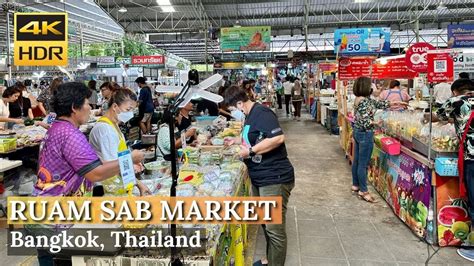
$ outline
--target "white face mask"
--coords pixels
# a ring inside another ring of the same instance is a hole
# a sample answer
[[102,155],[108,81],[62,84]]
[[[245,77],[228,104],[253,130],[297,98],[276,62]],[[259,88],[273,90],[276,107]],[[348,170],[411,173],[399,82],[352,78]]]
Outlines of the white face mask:
[[22,94],[23,97],[28,98],[29,97],[29,93],[27,91],[23,91]]
[[126,123],[131,119],[132,119],[134,115],[133,111],[129,111],[127,112],[122,112],[118,114],[118,120],[122,122],[122,123]]
[[231,111],[231,116],[238,121],[244,121],[245,119],[245,115],[242,111],[237,109],[238,108],[236,108]]

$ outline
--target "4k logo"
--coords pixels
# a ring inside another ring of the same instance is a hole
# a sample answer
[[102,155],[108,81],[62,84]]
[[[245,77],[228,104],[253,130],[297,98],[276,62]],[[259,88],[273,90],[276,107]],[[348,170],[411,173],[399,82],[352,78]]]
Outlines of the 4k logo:
[[67,46],[68,42],[67,29],[67,13],[15,13],[15,34],[14,57],[14,64],[20,66],[62,66],[67,65]]

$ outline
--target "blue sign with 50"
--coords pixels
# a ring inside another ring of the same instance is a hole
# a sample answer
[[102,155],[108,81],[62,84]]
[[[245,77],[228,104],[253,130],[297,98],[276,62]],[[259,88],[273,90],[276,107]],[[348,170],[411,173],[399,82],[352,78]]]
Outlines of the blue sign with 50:
[[335,53],[338,53],[346,55],[351,54],[383,54],[390,53],[390,28],[355,28],[351,29],[337,29],[334,34]]

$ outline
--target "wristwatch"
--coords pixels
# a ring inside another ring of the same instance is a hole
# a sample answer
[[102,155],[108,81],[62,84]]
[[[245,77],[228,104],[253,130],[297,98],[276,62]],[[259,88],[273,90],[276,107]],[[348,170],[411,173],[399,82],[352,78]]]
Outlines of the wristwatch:
[[249,150],[249,156],[252,157],[256,155],[256,154],[252,149],[252,147],[250,147]]

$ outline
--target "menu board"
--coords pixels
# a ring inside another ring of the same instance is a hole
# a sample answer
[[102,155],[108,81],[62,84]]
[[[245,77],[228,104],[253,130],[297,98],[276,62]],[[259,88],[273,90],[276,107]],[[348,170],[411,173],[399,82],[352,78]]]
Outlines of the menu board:
[[415,78],[418,74],[414,71],[408,69],[405,62],[405,58],[398,58],[394,59],[388,60],[386,64],[382,64],[381,62],[376,62],[372,67],[372,79],[411,79]]
[[361,76],[365,76],[370,77],[371,73],[372,58],[341,58],[339,61],[338,74],[339,80],[352,80],[356,79]]

